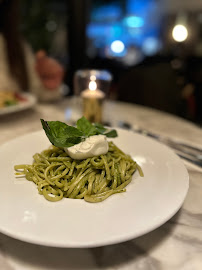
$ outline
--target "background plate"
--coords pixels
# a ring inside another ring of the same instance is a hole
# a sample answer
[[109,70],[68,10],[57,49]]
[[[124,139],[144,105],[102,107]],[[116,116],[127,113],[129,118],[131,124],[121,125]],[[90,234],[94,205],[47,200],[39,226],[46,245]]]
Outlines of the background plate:
[[33,95],[29,93],[21,93],[19,94],[27,100],[23,101],[19,101],[18,104],[1,108],[0,109],[0,116],[24,110],[31,108],[36,104],[36,97]]

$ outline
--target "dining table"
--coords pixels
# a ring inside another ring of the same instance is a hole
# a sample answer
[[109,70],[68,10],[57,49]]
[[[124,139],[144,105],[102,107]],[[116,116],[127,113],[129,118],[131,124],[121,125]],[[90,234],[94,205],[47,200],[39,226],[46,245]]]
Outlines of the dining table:
[[[22,241],[0,233],[0,270],[62,270],[71,269],[88,270],[107,269],[120,270],[202,270],[202,168],[195,166],[188,162],[182,159],[182,161],[185,165],[189,176],[189,189],[182,206],[176,214],[163,224],[150,232],[136,238],[120,243],[110,245],[87,248],[65,248],[45,246]],[[103,122],[113,127],[133,128],[137,126],[163,136],[176,139],[202,148],[202,130],[200,126],[192,122],[172,114],[140,105],[113,100],[106,100],[103,106]],[[0,115],[0,146],[20,136],[41,130],[40,118],[50,121],[57,120],[68,123],[75,123],[76,119],[82,116],[82,110],[79,97],[63,97],[62,100],[50,103],[37,103],[31,108],[24,110]],[[9,221],[12,222],[12,213]]]

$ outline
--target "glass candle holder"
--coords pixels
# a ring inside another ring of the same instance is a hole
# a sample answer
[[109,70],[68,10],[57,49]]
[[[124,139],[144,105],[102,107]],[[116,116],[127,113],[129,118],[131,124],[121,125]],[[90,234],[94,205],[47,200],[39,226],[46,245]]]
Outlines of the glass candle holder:
[[90,122],[97,122],[102,123],[103,102],[108,94],[109,89],[112,78],[112,76],[108,71],[102,70],[89,70],[85,69],[87,70],[79,70],[75,73],[74,80],[74,88],[75,94],[76,96],[80,96],[82,100],[82,104],[83,114]]

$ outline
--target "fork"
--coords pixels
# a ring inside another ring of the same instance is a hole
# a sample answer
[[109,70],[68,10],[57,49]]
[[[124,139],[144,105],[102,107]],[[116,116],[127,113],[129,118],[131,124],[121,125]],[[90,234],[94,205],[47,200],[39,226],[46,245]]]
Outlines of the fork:
[[184,142],[182,142],[176,139],[172,139],[155,133],[149,131],[143,128],[141,128],[137,126],[132,127],[128,122],[120,121],[119,120],[118,126],[123,128],[128,129],[133,131],[153,138],[165,144],[174,150],[178,156],[182,158],[188,162],[193,164],[201,169],[202,169],[202,148],[190,145]]

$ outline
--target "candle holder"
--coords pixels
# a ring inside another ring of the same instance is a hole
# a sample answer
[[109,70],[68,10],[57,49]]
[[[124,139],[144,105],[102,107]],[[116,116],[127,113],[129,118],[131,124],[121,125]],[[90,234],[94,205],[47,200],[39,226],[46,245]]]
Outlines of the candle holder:
[[80,96],[82,100],[82,104],[83,114],[90,122],[97,122],[102,123],[103,102],[108,94],[109,87],[112,79],[112,75],[107,71],[103,70],[79,70],[75,73],[74,82],[74,88],[75,94],[76,96]]

